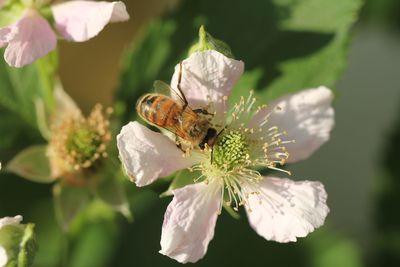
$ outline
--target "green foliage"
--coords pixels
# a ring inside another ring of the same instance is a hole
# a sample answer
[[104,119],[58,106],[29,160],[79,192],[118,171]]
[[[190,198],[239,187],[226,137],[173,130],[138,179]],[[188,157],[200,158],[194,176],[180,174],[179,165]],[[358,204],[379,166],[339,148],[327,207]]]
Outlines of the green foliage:
[[99,174],[97,178],[98,179],[96,183],[95,192],[98,198],[111,207],[115,210],[119,212],[126,217],[129,221],[133,220],[126,194],[122,181],[119,180],[120,177],[117,175],[121,173],[115,170],[116,165],[110,167],[105,167]]
[[50,54],[48,57],[40,60],[36,63],[19,69],[10,67],[2,60],[0,62],[0,106],[21,119],[27,124],[35,128],[36,128],[36,121],[34,100],[40,97],[46,99],[49,104],[52,98],[47,95],[52,94],[53,82],[54,76],[50,75],[55,72],[55,68],[50,65],[56,61],[55,56]]
[[35,105],[35,100],[39,98],[43,99],[46,110],[51,110],[53,106],[52,89],[53,91],[54,76],[57,64],[57,58],[56,54],[51,54],[46,57],[39,60],[34,64],[18,69],[10,67],[1,59],[0,64],[0,127],[2,134],[0,141],[0,154],[3,160],[7,159],[14,155],[18,150],[34,143],[41,142],[41,138],[38,130]]

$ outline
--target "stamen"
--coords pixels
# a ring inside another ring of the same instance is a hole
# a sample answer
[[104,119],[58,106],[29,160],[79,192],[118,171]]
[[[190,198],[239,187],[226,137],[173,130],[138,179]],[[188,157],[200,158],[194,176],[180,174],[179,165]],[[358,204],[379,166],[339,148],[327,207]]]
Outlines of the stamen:
[[264,177],[252,167],[263,167],[291,175],[291,172],[281,168],[287,161],[289,157],[289,153],[286,148],[286,145],[294,143],[294,140],[286,140],[287,132],[274,125],[269,125],[269,118],[273,112],[280,109],[280,107],[276,107],[261,119],[260,125],[249,127],[249,123],[256,114],[265,110],[266,105],[260,106],[255,108],[256,99],[252,90],[247,98],[241,97],[238,103],[235,104],[228,114],[232,115],[227,119],[225,131],[218,138],[213,147],[213,162],[210,161],[211,150],[202,153],[207,159],[201,163],[191,168],[192,171],[200,171],[201,175],[195,179],[195,182],[201,181],[210,182],[210,179],[219,179],[222,184],[221,196],[224,202],[228,205],[232,205],[233,209],[237,211],[239,207],[245,205],[249,210],[248,201],[250,195],[261,195],[259,183]]
[[57,169],[59,174],[73,170],[78,171],[78,170],[90,168],[94,163],[101,158],[106,158],[108,155],[106,151],[108,142],[111,140],[111,133],[109,130],[109,122],[108,118],[112,111],[110,108],[106,109],[104,114],[102,105],[96,105],[88,118],[80,117],[69,117],[60,122],[52,128],[51,137],[49,144],[48,154],[53,169]]

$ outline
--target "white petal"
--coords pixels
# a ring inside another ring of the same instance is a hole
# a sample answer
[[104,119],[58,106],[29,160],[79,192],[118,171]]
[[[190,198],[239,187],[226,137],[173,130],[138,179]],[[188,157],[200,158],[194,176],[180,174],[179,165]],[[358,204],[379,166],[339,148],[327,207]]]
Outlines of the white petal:
[[27,64],[33,63],[37,59],[46,55],[56,47],[56,37],[48,22],[35,11],[29,11],[14,25],[8,27],[8,34],[3,35],[2,31],[7,28],[0,29],[0,40],[3,44],[8,43],[4,56],[5,60],[10,66],[17,67],[22,67]]
[[329,209],[326,203],[327,195],[323,185],[319,182],[305,181],[296,182],[289,179],[270,177],[266,177],[260,182],[259,195],[255,194],[251,194],[248,201],[248,207],[252,210],[247,212],[250,224],[257,233],[268,240],[273,240],[279,242],[285,242],[296,241],[298,237],[304,237],[315,229],[323,225],[325,219],[329,211]]
[[296,142],[285,145],[289,153],[288,163],[299,161],[307,158],[313,153],[330,138],[330,133],[334,125],[334,111],[331,105],[333,97],[331,90],[323,86],[315,89],[310,89],[282,97],[272,103],[255,115],[249,125],[252,128],[258,128],[261,123],[268,114],[270,114],[268,121],[264,127],[268,128],[276,125],[281,131],[285,131],[289,134],[283,138],[286,140],[293,140]]
[[8,257],[5,249],[1,246],[0,247],[0,267],[5,267],[7,263],[8,259]]
[[191,157],[183,157],[183,152],[167,137],[159,133],[150,130],[137,122],[130,122],[122,128],[121,132],[117,137],[117,144],[120,157],[128,176],[135,182],[137,186],[144,186],[151,183],[160,177],[167,176],[180,169],[186,168],[194,164],[197,161]]
[[22,220],[23,219],[21,215],[16,215],[18,216],[10,217],[5,217],[0,219],[0,228],[1,228],[6,225],[13,224],[19,224]]
[[205,256],[208,246],[214,235],[214,230],[220,207],[221,201],[220,187],[215,183],[211,183],[207,185],[204,183],[189,185],[173,191],[174,197],[167,209],[164,218],[161,240],[161,248],[160,253],[176,260],[181,263],[196,262]]
[[52,11],[54,16],[56,27],[63,36],[66,39],[79,42],[86,41],[95,36],[110,22],[114,22],[125,21],[129,19],[129,14],[127,13],[125,4],[120,1],[113,2],[79,1],[69,1],[52,6]]
[[[243,73],[244,67],[244,62],[229,58],[218,52],[213,50],[194,53],[187,59],[182,62],[182,75],[181,88],[189,103],[190,107],[194,109],[199,108],[207,108],[211,100],[212,103],[208,110],[210,112],[216,112],[215,121],[219,124],[223,119],[227,107],[223,97],[229,96],[232,88]],[[175,68],[175,72],[171,82],[171,87],[177,89],[178,78],[180,70],[179,63]]]
[[69,118],[73,117],[74,118],[78,118],[82,115],[81,111],[75,102],[64,90],[61,83],[57,80],[54,91],[54,96],[56,104],[56,110],[52,116],[50,124],[53,126],[56,122],[60,122],[64,118],[68,117]]

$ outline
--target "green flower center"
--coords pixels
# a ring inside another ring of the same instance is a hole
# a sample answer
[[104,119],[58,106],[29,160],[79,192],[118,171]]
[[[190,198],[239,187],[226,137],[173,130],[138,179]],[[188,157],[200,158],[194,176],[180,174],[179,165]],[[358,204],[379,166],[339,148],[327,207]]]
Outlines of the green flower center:
[[79,128],[69,134],[66,144],[66,148],[69,154],[74,155],[77,164],[82,164],[94,158],[96,153],[98,152],[98,148],[102,142],[100,137],[97,132],[89,127],[85,127],[83,128]]
[[213,156],[213,161],[218,167],[229,171],[240,165],[244,164],[249,157],[249,146],[245,136],[242,132],[238,131],[230,131],[219,139],[214,147]]

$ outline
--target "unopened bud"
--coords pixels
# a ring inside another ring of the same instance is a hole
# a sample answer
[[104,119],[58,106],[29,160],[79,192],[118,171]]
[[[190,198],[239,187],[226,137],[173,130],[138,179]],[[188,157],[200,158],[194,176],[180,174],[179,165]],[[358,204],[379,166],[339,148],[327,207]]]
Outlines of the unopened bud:
[[216,39],[210,34],[205,30],[204,26],[201,26],[199,30],[199,40],[191,47],[189,51],[189,55],[196,52],[211,50],[214,50],[219,52],[230,58],[234,58],[234,57],[230,48],[226,43],[220,40]]
[[19,224],[22,220],[22,216],[17,216],[13,217],[7,217],[0,219],[0,267],[13,266],[26,267],[32,265],[33,261],[37,248],[34,231],[34,224],[29,223],[27,224]]

